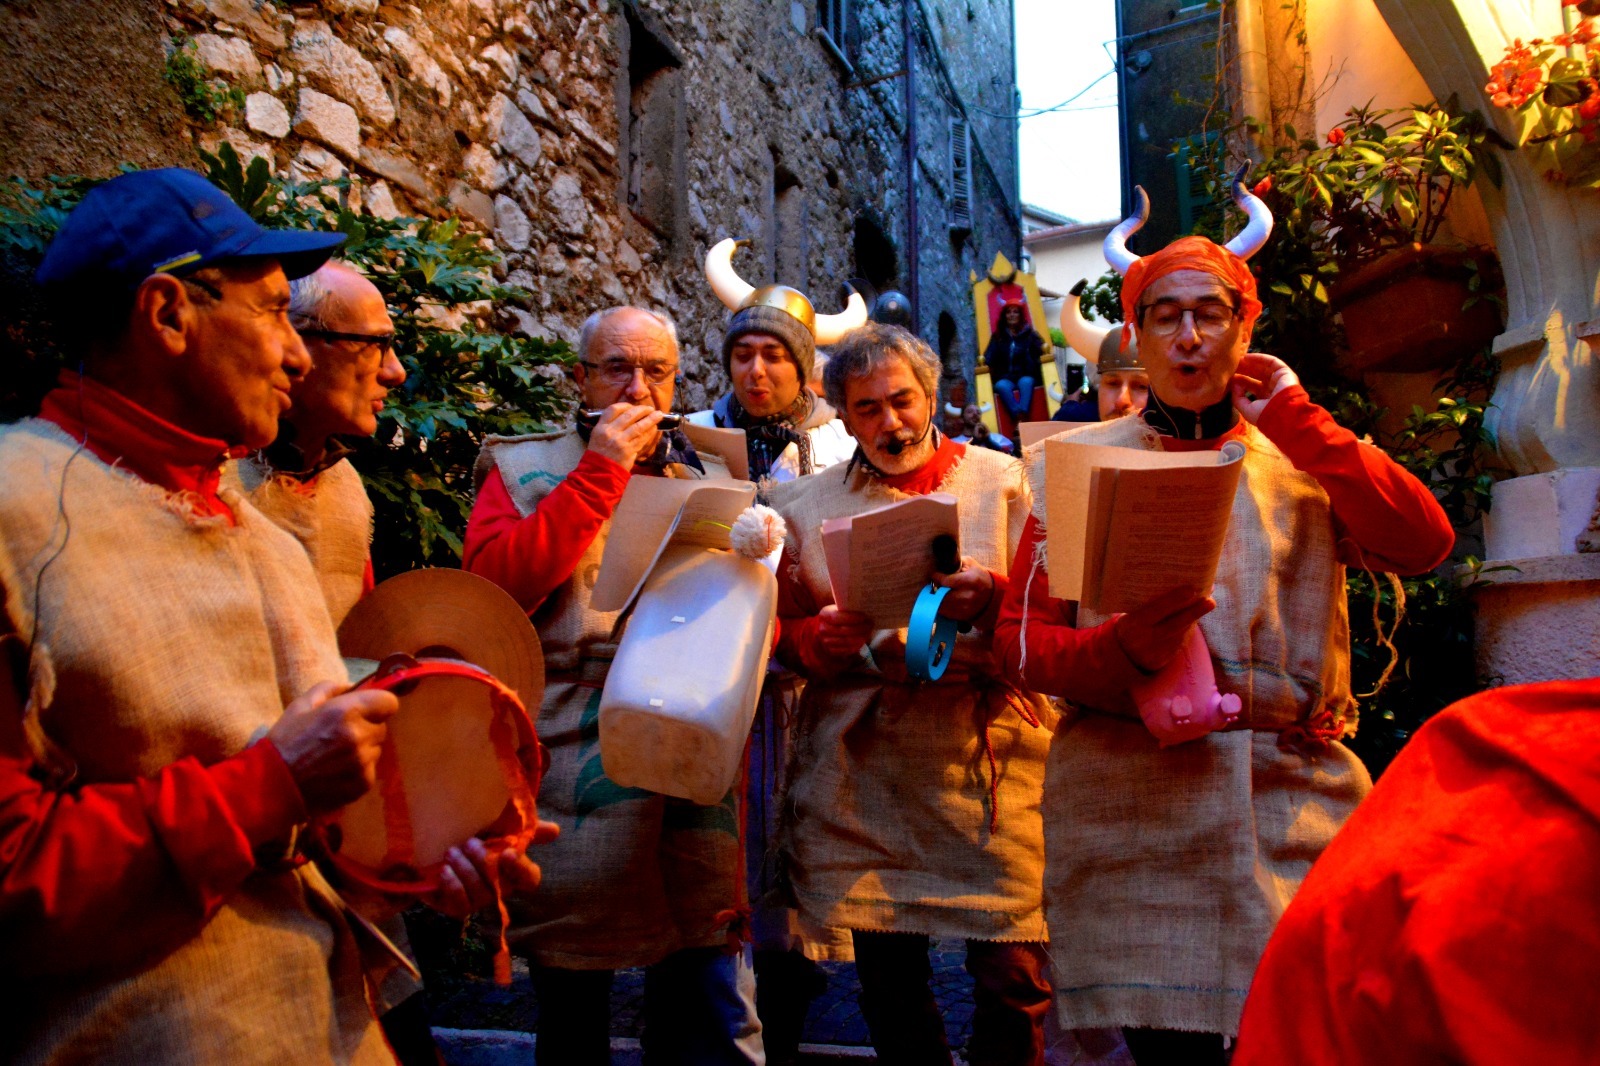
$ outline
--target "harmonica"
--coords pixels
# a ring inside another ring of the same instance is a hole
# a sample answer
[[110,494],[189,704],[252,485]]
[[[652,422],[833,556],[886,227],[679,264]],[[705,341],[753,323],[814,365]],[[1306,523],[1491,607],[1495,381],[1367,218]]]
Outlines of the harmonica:
[[[683,421],[683,416],[675,413],[667,413],[662,416],[655,426],[661,431],[672,431],[680,428]],[[579,410],[576,420],[582,425],[592,429],[604,415],[604,410]]]

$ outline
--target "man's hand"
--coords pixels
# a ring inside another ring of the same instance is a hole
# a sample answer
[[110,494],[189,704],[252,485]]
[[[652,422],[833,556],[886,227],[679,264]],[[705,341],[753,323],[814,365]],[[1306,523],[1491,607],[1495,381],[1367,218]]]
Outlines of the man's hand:
[[641,454],[654,445],[657,437],[656,427],[663,413],[652,407],[618,402],[607,407],[591,433],[588,448],[630,470]]
[[1200,596],[1187,589],[1177,589],[1163,595],[1134,611],[1116,616],[1112,622],[1113,632],[1123,651],[1134,664],[1147,673],[1156,673],[1167,665],[1178,653],[1189,627],[1216,607],[1215,601],[1210,596]]
[[367,792],[375,782],[376,766],[387,732],[387,720],[398,710],[399,700],[393,693],[370,689],[338,693],[344,686],[323,681],[289,704],[267,735],[279,751],[294,778],[309,814],[316,815],[338,810]]
[[1231,383],[1233,402],[1245,420],[1255,425],[1271,398],[1285,389],[1299,384],[1299,378],[1288,365],[1276,357],[1259,353],[1248,353],[1242,357]]
[[962,557],[960,570],[953,574],[938,574],[933,577],[934,584],[951,589],[940,603],[939,614],[963,622],[970,622],[980,616],[992,603],[995,591],[994,578],[989,570],[981,566],[971,557]]
[[[542,875],[539,866],[517,849],[506,848],[493,855],[482,840],[474,838],[459,848],[452,848],[447,852],[438,890],[421,900],[427,905],[451,917],[464,918],[492,904],[495,898],[494,881],[491,875],[491,861],[498,867],[496,871],[503,894],[507,897],[531,893],[538,888]],[[554,840],[560,831],[554,823],[539,821],[533,841],[535,845]]]
[[870,640],[873,631],[869,617],[863,613],[841,610],[835,605],[830,604],[819,613],[816,634],[816,644],[825,656],[838,661],[846,661],[856,656],[860,648]]

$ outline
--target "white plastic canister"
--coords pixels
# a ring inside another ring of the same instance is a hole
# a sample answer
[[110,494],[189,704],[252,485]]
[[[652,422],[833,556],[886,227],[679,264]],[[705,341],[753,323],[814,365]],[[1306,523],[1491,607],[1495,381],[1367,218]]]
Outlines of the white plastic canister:
[[666,549],[640,592],[613,661],[601,699],[599,718],[602,763],[606,775],[619,785],[637,787],[709,806],[722,800],[736,779],[757,704],[771,646],[777,595],[776,579],[766,566],[735,553],[687,546]]

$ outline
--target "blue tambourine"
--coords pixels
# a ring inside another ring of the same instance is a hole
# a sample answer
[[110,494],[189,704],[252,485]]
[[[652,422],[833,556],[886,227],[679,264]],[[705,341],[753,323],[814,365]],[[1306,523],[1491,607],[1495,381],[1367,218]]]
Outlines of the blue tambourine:
[[907,628],[906,647],[906,664],[908,673],[912,679],[922,681],[937,681],[945,672],[952,657],[960,625],[955,619],[939,615],[939,608],[949,589],[931,583],[920,591],[914,605]]

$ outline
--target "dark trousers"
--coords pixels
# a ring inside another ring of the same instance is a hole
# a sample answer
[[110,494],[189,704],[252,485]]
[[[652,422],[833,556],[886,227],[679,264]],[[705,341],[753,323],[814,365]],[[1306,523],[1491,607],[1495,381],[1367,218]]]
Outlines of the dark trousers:
[[[853,931],[856,965],[861,987],[860,1006],[880,1062],[890,1066],[943,1066],[952,1062],[943,1020],[931,989],[932,966],[928,955],[929,939],[926,935]],[[1008,943],[968,940],[965,967],[975,981],[973,1031],[966,1055],[971,1066],[1043,1066],[1045,1048],[1043,1022],[1051,1001],[1046,946],[1040,943]]]
[[1226,1059],[1221,1034],[1157,1029],[1123,1028],[1123,1037],[1137,1066],[1224,1066]]

